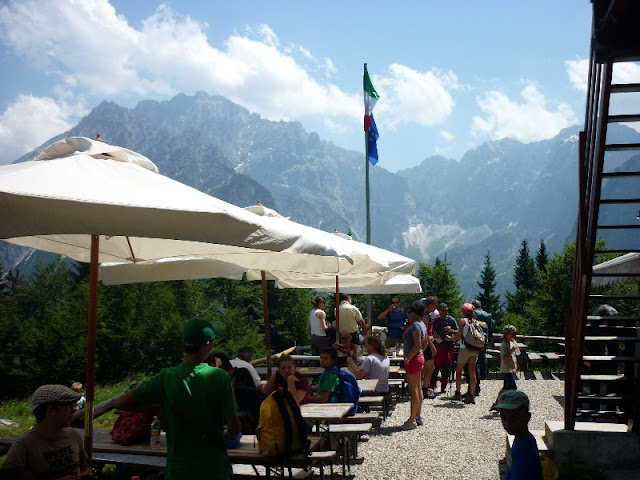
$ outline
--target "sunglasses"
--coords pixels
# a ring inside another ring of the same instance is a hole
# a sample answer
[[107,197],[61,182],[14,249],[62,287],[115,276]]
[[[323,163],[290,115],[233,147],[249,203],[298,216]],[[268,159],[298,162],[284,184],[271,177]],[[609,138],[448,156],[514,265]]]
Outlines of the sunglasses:
[[392,304],[400,304],[400,301],[392,301]]

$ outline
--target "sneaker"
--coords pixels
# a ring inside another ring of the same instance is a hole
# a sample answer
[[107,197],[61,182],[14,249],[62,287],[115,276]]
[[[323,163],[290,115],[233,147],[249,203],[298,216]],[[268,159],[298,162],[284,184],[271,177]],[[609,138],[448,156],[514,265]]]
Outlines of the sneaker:
[[465,394],[462,400],[465,404],[475,404],[475,399],[473,395],[469,394]]
[[415,419],[409,419],[400,427],[404,430],[409,430],[416,429],[418,425]]
[[422,416],[417,416],[415,420],[417,426],[421,426],[423,425],[423,421],[421,417]]
[[452,400],[456,400],[458,401],[462,399],[462,397],[460,391],[456,391],[454,395],[451,397],[449,398]]
[[435,398],[437,396],[432,388],[428,388],[426,392],[426,398],[431,399]]
[[443,386],[440,390],[440,394],[442,394],[446,393],[446,385],[444,388]]

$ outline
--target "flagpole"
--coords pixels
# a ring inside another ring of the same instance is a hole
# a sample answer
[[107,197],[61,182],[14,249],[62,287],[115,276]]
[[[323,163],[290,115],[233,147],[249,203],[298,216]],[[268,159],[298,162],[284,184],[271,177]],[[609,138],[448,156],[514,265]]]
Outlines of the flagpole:
[[[369,173],[369,165],[368,138],[368,132],[364,131],[365,155],[365,165],[366,177],[365,184],[366,206],[366,243],[370,245],[371,243],[370,207],[370,196]],[[368,307],[368,317],[369,325],[371,325],[373,313],[372,310],[372,306],[371,295],[368,295],[368,299],[367,303]],[[364,71],[367,71],[367,63],[364,63]]]

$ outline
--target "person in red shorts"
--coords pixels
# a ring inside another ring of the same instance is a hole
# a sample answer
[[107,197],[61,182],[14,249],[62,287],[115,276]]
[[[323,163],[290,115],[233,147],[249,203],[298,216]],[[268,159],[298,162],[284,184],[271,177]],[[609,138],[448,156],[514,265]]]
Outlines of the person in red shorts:
[[424,313],[424,307],[420,301],[415,301],[406,308],[407,312],[409,325],[403,334],[403,349],[405,364],[406,380],[410,397],[411,412],[408,420],[403,424],[402,428],[407,430],[414,429],[423,424],[421,416],[421,410],[423,399],[423,395],[421,385],[421,374],[424,363],[424,357],[423,352],[428,343],[427,330],[426,326],[422,321],[422,317]]

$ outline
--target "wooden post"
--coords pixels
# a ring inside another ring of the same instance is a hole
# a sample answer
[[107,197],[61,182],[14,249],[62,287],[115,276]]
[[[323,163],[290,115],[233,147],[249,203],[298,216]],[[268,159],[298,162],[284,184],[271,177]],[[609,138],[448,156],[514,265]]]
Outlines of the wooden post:
[[89,304],[88,320],[87,345],[86,396],[84,432],[84,445],[88,458],[88,463],[91,467],[92,459],[93,433],[93,421],[95,397],[95,374],[96,352],[97,322],[98,284],[99,235],[91,235],[90,277]]
[[262,295],[263,305],[264,325],[265,329],[265,340],[267,363],[267,379],[271,376],[272,371],[271,362],[271,350],[270,327],[268,307],[267,286],[266,273],[263,269],[261,272]]

